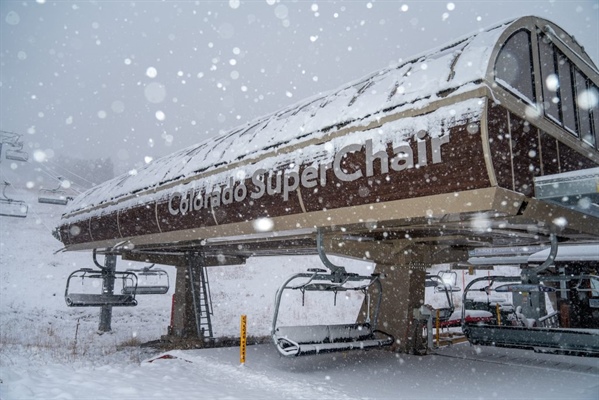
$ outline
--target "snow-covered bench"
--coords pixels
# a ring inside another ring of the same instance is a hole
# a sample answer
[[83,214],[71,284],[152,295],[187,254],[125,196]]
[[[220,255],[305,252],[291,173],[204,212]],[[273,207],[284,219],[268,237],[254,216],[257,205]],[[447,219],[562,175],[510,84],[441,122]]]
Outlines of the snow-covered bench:
[[380,331],[373,331],[369,324],[340,324],[338,325],[283,326],[277,327],[273,335],[273,339],[278,350],[283,356],[295,356],[327,352],[369,348],[386,346],[392,344],[394,340],[392,336]]
[[127,294],[111,294],[113,295],[105,294],[92,294],[70,293],[65,296],[65,300],[68,306],[73,307],[106,306],[104,305],[117,306],[134,306],[138,304],[133,295]]

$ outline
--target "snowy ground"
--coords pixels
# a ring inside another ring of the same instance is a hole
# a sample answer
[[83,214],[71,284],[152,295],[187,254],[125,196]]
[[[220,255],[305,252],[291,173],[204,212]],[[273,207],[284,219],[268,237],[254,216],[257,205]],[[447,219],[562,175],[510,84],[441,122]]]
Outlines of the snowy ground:
[[[157,350],[138,347],[140,343],[156,339],[165,333],[169,322],[172,286],[169,295],[138,296],[138,307],[114,308],[111,334],[97,335],[99,309],[68,309],[63,298],[65,281],[72,270],[93,266],[89,253],[54,253],[61,245],[49,233],[60,217],[61,207],[37,204],[34,191],[20,190],[9,193],[30,203],[29,216],[24,219],[0,217],[0,399],[88,399],[211,398],[234,399],[257,398],[340,399],[425,398],[514,398],[599,399],[599,359],[539,354],[529,351],[475,347],[464,344],[438,350],[437,354],[425,356],[399,355],[384,351],[375,351],[321,355],[290,360],[281,358],[271,345],[249,346],[246,365],[240,366],[238,348],[228,348],[169,352],[169,358],[155,359],[161,355]],[[283,257],[250,260],[245,267],[227,267],[211,269],[210,275],[214,306],[214,329],[217,336],[237,336],[240,313],[248,314],[248,334],[259,336],[269,332],[275,290],[289,274],[319,265],[316,257]],[[336,310],[340,319],[356,312],[360,298],[350,297],[339,300]],[[291,318],[302,318],[310,304],[303,308],[289,308]],[[333,322],[323,307],[318,307],[313,318]],[[348,269],[369,271],[370,264],[354,262]],[[173,268],[164,267],[174,283],[175,273]],[[119,261],[118,270],[124,269],[130,265]],[[463,281],[472,277],[459,276],[458,282]]]

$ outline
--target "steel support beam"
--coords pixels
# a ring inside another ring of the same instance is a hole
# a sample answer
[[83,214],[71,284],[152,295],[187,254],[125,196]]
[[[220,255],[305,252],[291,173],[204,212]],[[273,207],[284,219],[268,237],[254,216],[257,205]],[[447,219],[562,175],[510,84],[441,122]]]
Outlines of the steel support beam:
[[[103,271],[102,294],[113,295],[114,293],[115,277],[114,273],[116,269],[116,255],[110,254],[106,254],[105,258]],[[100,312],[100,320],[98,330],[100,334],[111,331],[112,305],[102,305]]]

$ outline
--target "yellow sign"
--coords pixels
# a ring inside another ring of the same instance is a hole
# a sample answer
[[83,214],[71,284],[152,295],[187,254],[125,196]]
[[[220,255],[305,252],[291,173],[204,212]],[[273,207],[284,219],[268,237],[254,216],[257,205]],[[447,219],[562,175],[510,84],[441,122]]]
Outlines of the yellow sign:
[[246,356],[246,346],[247,324],[247,319],[246,315],[241,315],[240,328],[240,360],[241,364],[245,364]]
[[497,325],[501,325],[501,317],[500,306],[498,302],[496,305],[496,307]]

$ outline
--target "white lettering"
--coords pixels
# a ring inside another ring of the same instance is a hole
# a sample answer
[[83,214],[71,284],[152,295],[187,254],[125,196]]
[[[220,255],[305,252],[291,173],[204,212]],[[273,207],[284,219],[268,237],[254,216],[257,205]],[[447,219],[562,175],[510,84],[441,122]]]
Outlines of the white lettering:
[[366,160],[366,176],[370,177],[374,175],[374,168],[373,164],[375,159],[379,159],[381,167],[381,174],[387,174],[389,171],[389,164],[387,152],[383,150],[377,152],[373,154],[373,147],[372,140],[367,140],[365,144]]
[[358,169],[358,170],[351,173],[346,173],[341,167],[341,162],[344,157],[347,153],[360,151],[363,146],[356,144],[351,144],[342,148],[335,156],[333,166],[333,170],[336,177],[340,180],[346,182],[350,182],[358,179],[362,177],[362,171]]
[[320,164],[320,183],[321,187],[325,187],[326,185],[326,173],[327,169],[329,169],[333,167],[329,164]]
[[233,201],[233,189],[234,181],[232,176],[229,181],[229,185],[223,188],[222,193],[222,204],[227,205],[232,203]]
[[218,191],[214,191],[209,194],[210,202],[210,204],[212,208],[215,208],[220,206],[220,192]]
[[234,201],[239,202],[244,201],[247,195],[247,189],[244,183],[240,181],[240,184],[235,188],[234,193]]
[[432,154],[433,164],[441,163],[442,162],[441,151],[441,146],[444,144],[448,144],[449,142],[449,133],[447,134],[439,137],[435,137],[431,139],[432,147]]
[[409,144],[403,144],[393,149],[395,156],[391,160],[391,169],[398,172],[407,169],[414,167],[413,160],[413,152]]
[[190,202],[188,198],[188,194],[185,194],[187,195],[181,197],[181,200],[179,209],[182,215],[184,215],[189,211],[190,207]]
[[[288,197],[289,192],[296,190],[299,185],[299,181],[300,181],[298,172],[292,171],[288,174],[284,174],[283,189],[283,197],[284,201],[288,201],[289,195]],[[293,183],[289,184],[291,179],[293,180]]]
[[252,176],[252,183],[257,191],[250,194],[251,199],[257,199],[261,198],[264,194],[266,188],[264,180],[264,175],[267,171],[264,169],[257,169]]
[[275,172],[275,175],[276,185],[273,189],[272,185],[272,181],[273,171],[272,171],[268,174],[267,183],[267,194],[270,195],[281,193],[281,178],[282,172],[279,171]]
[[318,171],[316,168],[312,167],[306,167],[303,171],[301,177],[301,185],[306,188],[311,188],[317,186]]
[[200,192],[196,192],[192,203],[194,211],[197,211],[202,209],[203,203],[203,197],[201,193]]
[[418,163],[419,167],[426,166],[427,162],[426,141],[424,140],[425,136],[426,138],[427,132],[423,130],[420,130],[416,135],[417,139]]
[[[271,195],[282,194],[283,201],[288,201],[291,193],[301,186],[305,188],[313,188],[319,185],[324,188],[327,184],[327,170],[332,168],[334,178],[343,182],[351,182],[364,177],[371,177],[377,175],[389,174],[390,169],[397,172],[414,168],[416,163],[420,167],[424,167],[430,162],[437,164],[443,162],[442,155],[443,145],[449,144],[450,140],[449,132],[442,136],[429,138],[432,158],[429,162],[426,136],[430,136],[426,130],[420,130],[414,135],[412,140],[416,142],[416,151],[411,148],[415,145],[405,142],[393,148],[393,156],[388,155],[386,144],[384,149],[374,152],[375,142],[371,139],[366,140],[364,145],[356,144],[350,144],[343,147],[334,155],[333,164],[321,163],[312,166],[300,167],[299,171],[271,171],[261,168],[254,171],[251,180],[253,188],[249,195],[253,199],[259,199],[266,194]],[[168,202],[168,211],[172,216],[183,215],[210,207],[214,209],[220,206],[244,201],[248,195],[248,189],[245,184],[245,178],[240,177],[241,181],[236,183],[234,177],[230,177],[224,186],[214,186],[211,192],[207,192],[203,189],[197,190],[191,189],[186,192],[175,191],[170,196]],[[353,156],[356,161],[355,165],[349,162],[342,166],[350,153],[359,153]],[[340,184],[333,179],[333,183]]]
[[173,208],[172,202],[174,201],[172,200],[178,197],[181,198],[182,196],[183,195],[179,192],[174,192],[169,199],[168,206],[169,213],[172,215],[178,215],[179,211],[178,209]]

